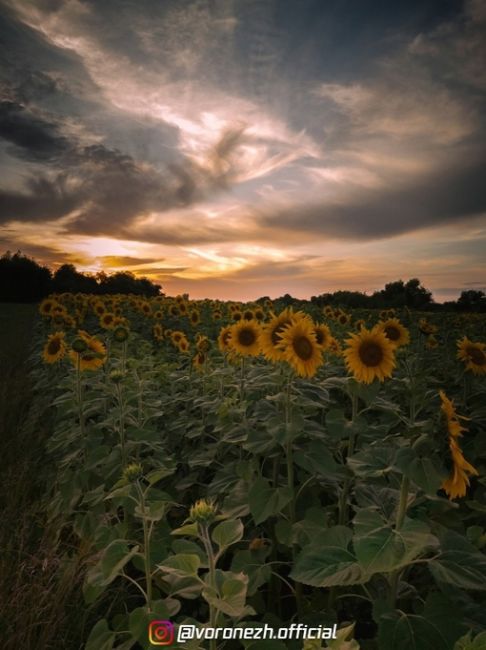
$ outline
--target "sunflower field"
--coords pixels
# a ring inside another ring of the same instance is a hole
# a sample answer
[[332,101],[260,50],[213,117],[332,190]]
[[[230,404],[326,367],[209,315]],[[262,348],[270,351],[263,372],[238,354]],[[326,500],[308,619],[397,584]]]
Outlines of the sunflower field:
[[478,650],[486,648],[486,323],[484,315],[462,314],[427,315],[408,311],[350,311],[304,303],[288,307],[267,300],[252,304],[191,300],[186,296],[151,298],[62,294],[48,297],[40,305],[35,334],[32,377],[52,424],[47,452],[55,477],[45,508],[63,563],[75,563],[89,620],[85,650],[152,648],[147,629],[155,619],[204,627],[285,627],[295,622],[313,626],[337,626],[337,637],[330,640],[191,640],[171,647],[264,650],[333,648],[337,650]]

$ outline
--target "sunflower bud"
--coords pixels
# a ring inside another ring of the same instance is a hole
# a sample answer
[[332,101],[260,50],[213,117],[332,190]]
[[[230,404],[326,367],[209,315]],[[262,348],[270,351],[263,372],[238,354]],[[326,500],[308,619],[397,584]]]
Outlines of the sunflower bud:
[[111,381],[112,381],[116,384],[120,383],[124,376],[124,373],[120,370],[114,370],[110,372],[109,377]]
[[88,346],[86,342],[83,338],[79,337],[76,337],[72,343],[72,347],[73,351],[79,354],[83,353],[87,350]]
[[127,328],[121,325],[118,325],[113,331],[113,338],[118,342],[122,342],[126,341],[129,335],[129,332]]
[[209,524],[214,521],[216,514],[216,508],[213,502],[205,499],[201,499],[196,502],[190,509],[190,519],[196,523],[205,524]]
[[135,482],[143,476],[143,471],[142,466],[138,463],[131,463],[125,467],[123,473],[123,477],[128,483]]

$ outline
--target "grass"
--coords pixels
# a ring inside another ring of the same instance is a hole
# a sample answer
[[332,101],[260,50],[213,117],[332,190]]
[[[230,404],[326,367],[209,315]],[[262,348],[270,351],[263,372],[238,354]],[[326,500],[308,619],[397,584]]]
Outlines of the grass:
[[80,553],[70,556],[61,551],[54,532],[47,525],[44,506],[49,494],[50,468],[45,455],[45,441],[50,432],[50,408],[35,391],[30,378],[29,357],[36,316],[36,305],[0,304],[0,431],[1,439],[0,488],[0,511],[2,515],[0,530],[0,645],[3,650],[70,650],[82,647],[82,639],[85,635],[83,616],[78,615],[84,610],[81,591]]

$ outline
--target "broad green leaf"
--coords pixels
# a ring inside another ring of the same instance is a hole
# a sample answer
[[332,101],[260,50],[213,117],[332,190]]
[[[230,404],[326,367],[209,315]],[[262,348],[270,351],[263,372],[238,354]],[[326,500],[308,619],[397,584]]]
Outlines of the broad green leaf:
[[204,588],[202,594],[205,600],[219,611],[233,618],[238,618],[255,612],[252,608],[246,605],[246,600],[248,581],[248,576],[243,573],[235,573],[226,571],[216,570],[216,589],[209,585]]
[[105,619],[101,619],[95,624],[90,633],[85,646],[85,650],[112,650],[114,643],[116,639],[116,635],[113,631],[109,629],[108,623]]
[[323,532],[319,537],[319,541],[304,547],[298,556],[291,574],[292,579],[305,584],[320,587],[359,584],[365,581],[360,567],[355,556],[349,549],[352,538],[352,531],[344,526],[336,526]]
[[129,549],[128,544],[125,540],[114,540],[105,550],[100,561],[100,570],[103,579],[100,585],[106,586],[110,584],[122,571],[125,566],[139,551],[139,546],[135,546]]
[[423,457],[418,456],[412,448],[405,448],[398,451],[395,463],[396,467],[428,495],[435,495],[440,488],[444,476],[439,465],[431,458],[425,456]]
[[171,535],[185,535],[189,536],[198,537],[199,535],[198,529],[196,523],[190,523],[176,529],[172,530]]
[[198,570],[201,566],[201,562],[199,556],[195,554],[177,554],[167,558],[162,564],[158,565],[159,569],[166,573],[174,575],[178,577],[192,577],[197,576]]
[[267,480],[263,478],[259,478],[254,481],[248,496],[250,511],[254,520],[257,525],[265,521],[270,517],[280,513],[292,499],[292,491],[289,487],[273,488]]
[[[389,526],[383,526],[376,518],[377,528],[370,527],[370,513],[365,511],[363,514],[359,512],[354,521],[358,532],[355,536],[353,541],[356,557],[364,573],[370,576],[376,573],[386,573],[404,567],[430,548],[437,546],[438,542],[436,538],[430,534],[428,527],[425,523],[407,518],[399,531]],[[366,518],[366,526],[359,527],[360,517]]]
[[439,557],[429,562],[428,567],[434,578],[440,583],[447,583],[455,585],[463,589],[479,590],[486,591],[486,556],[479,551],[471,552],[465,552],[461,549],[442,552]]
[[355,454],[347,459],[347,464],[356,475],[362,477],[379,477],[391,471],[395,459],[396,451],[396,447],[389,445],[383,445],[379,446],[371,446],[362,451]]
[[431,622],[418,615],[407,614],[401,611],[397,610],[381,617],[378,630],[378,644],[379,650],[450,650],[450,647],[439,628]]
[[212,532],[212,539],[220,548],[226,548],[242,539],[244,531],[244,527],[240,519],[229,519],[231,520],[224,521],[217,525]]

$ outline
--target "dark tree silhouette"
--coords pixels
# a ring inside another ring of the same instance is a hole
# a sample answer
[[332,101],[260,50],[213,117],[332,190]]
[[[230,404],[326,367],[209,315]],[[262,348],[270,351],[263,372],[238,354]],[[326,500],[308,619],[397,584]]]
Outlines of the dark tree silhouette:
[[12,255],[8,250],[0,259],[0,301],[7,302],[35,302],[41,299],[49,293],[51,288],[51,274],[48,268],[39,265],[32,259],[24,255],[19,251]]

